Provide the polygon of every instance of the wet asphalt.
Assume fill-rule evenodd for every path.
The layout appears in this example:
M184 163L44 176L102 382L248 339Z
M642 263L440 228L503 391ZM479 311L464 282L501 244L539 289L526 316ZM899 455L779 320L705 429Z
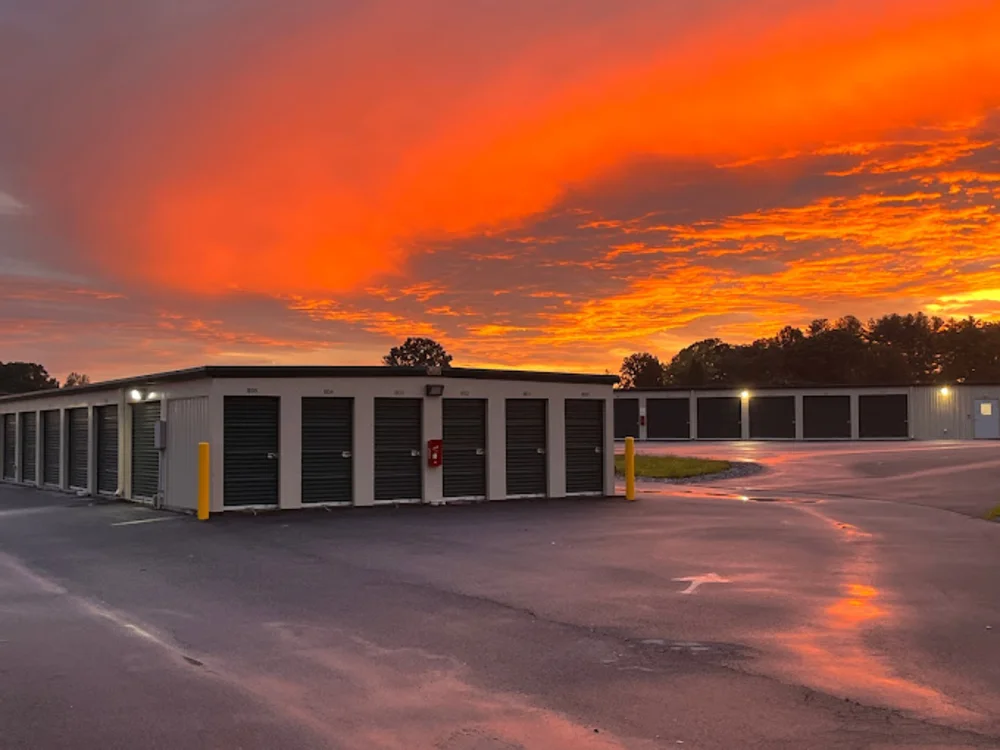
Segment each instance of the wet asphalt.
M635 748L1000 748L1000 525L978 519L1000 493L1000 445L898 444L863 445L698 444L639 448L758 460L767 470L759 475L696 486L641 485L640 501L596 500L498 503L470 506L304 512L196 521L131 505L0 486L0 748L430 748L452 750Z

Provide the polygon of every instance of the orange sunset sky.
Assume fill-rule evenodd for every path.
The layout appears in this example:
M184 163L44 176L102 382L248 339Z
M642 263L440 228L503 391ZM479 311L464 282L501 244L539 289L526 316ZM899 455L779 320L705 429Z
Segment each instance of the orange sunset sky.
M712 335L739 343L820 317L923 311L940 315L1000 317L1000 3L995 0L293 0L87 0L0 0L0 360L38 360L60 379L72 368L102 378L204 363L372 363L408 334L441 339L460 365L616 371L623 355L647 349L667 358L689 342Z

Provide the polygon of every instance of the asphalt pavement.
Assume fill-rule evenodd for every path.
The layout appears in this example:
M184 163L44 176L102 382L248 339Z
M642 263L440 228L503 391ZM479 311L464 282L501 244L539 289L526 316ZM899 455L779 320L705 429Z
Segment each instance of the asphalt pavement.
M648 448L759 460L768 470L756 477L700 486L641 485L640 500L521 501L472 506L298 512L252 517L219 517L207 523L126 504L0 486L0 748L305 748L465 750L655 748L1000 748L1000 525L976 518L998 480L999 447L699 445Z

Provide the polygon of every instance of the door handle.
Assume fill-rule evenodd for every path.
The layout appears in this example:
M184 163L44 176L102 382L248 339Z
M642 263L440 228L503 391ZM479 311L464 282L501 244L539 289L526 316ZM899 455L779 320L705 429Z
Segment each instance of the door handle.
M411 449L410 452L410 456L413 457L418 457L421 455L421 451L418 449Z
M267 459L271 460L275 460L278 458L279 454L276 452L268 452L266 455Z
M352 456L352 452L350 451L342 451L341 453L341 457L345 459L353 457Z
M601 447L595 447L594 452L597 454L601 454L602 452L602 451Z
M479 456L485 455L485 450L482 448L477 448L476 451L476 455Z
M537 454L543 455L546 451L545 448L537 448L536 450Z

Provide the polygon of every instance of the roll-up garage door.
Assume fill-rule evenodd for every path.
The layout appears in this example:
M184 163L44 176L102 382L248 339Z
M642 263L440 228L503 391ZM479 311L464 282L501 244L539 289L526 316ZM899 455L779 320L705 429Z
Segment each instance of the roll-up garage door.
M88 489L88 481L89 445L89 413L87 408L75 408L67 411L68 431L68 482L70 487L76 489Z
M42 413L43 445L43 480L45 484L58 486L60 482L61 452L61 412L57 410L50 410Z
M375 449L374 498L376 502L418 502L423 498L422 421L423 399L393 398L376 398L374 405L374 445Z
M354 401L350 398L302 398L302 500L303 504L322 503L353 503L353 419Z
M686 440L690 438L690 402L688 398L673 398L669 399L647 399L647 439Z
M614 400L614 423L615 439L622 440L628 437L639 438L640 407L638 398L620 398Z
M38 434L37 425L37 414L33 412L26 412L21 414L21 444L22 482L35 482L37 478L37 472L36 447Z
M161 415L161 405L159 400L132 404L131 471L131 498L155 499L159 489L159 452L155 446L155 429Z
M741 438L742 408L740 397L699 397L697 403L698 439L737 439Z
M566 399L565 406L566 463L566 488L568 494L604 494L604 424L605 402L593 399Z
M850 397L846 395L835 395L825 396L805 395L803 399L803 434L805 439L851 439Z
M115 494L118 490L119 446L118 407L114 405L108 405L95 408L96 438L96 450L97 492L103 494Z
M859 438L909 438L908 417L908 396L904 394L890 394L888 395L860 395L859 400Z
M224 401L223 470L224 494L223 503L225 507L274 506L279 504L279 492L280 398L263 396L225 396Z
M541 399L507 399L506 404L506 475L508 496L543 496L547 494L547 463L546 450L547 434L546 401Z
M761 396L752 398L749 403L750 437L754 439L794 439L796 435L795 412L795 396Z
M462 498L479 499L487 497L487 486L486 440L487 434L487 401L479 399L443 399L443 496L449 498Z
M16 415L12 414L7 414L3 416L3 449L2 474L5 479L14 479L16 475L17 426L16 421Z

